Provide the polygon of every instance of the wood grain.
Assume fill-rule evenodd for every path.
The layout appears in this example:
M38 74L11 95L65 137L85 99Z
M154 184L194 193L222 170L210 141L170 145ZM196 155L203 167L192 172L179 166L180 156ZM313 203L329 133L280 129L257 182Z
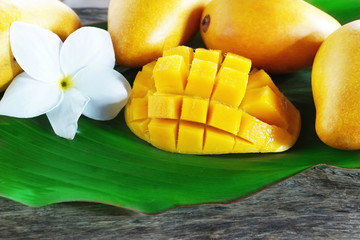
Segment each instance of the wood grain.
M299 174L261 192L235 203L227 205L205 205L177 208L155 216L147 216L124 209L100 204L79 202L61 203L39 208L31 208L4 198L0 198L0 239L360 239L360 170L347 170L326 166L318 166ZM106 9L75 9L85 24L106 20Z

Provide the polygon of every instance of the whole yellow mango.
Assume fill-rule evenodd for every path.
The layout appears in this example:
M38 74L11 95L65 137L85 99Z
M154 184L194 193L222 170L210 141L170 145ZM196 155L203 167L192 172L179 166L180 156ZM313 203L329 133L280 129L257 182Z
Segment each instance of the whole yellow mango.
M360 19L343 26L328 37L321 46L315 58L312 73L312 84L313 94L316 110L316 122L315 126L317 134L322 141L328 145L335 148L348 150L355 149L360 149L360 96L359 98L360 87Z
M21 21L33 24L36 24L42 27L49 29L59 35L59 37L63 40L74 31L82 25L79 18L73 10L59 1L55 0L0 0L0 81L0 91L4 91L13 78L22 71L14 58L10 48L9 35L10 24L15 21Z
M108 12L108 30L112 37L117 63L124 66L133 67L139 67L156 59L162 55L163 50L181 45L187 42L198 30L198 26L204 7L210 0L151 0L147 1L139 0L111 0Z
M326 38L330 34L341 26L336 20L324 12L302 0L213 0L206 7L203 12L200 28L203 39L207 47L213 49L219 49L225 52L232 52L246 57L251 59L255 67L263 69L270 73L286 73L296 71L311 66L316 53L321 44Z

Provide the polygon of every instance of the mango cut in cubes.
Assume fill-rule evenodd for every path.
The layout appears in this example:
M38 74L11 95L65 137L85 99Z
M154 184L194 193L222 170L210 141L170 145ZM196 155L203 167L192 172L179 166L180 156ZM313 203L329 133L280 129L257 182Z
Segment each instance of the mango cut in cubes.
M144 66L135 79L131 96L125 110L125 117L127 125L137 136L156 147L166 151L189 154L215 154L238 153L273 152L285 151L294 145L298 137L301 125L299 112L294 106L278 89L268 74L262 70L253 69L250 74L251 66L251 60L228 52L225 57L217 50L194 49L184 46L165 50L161 58Z

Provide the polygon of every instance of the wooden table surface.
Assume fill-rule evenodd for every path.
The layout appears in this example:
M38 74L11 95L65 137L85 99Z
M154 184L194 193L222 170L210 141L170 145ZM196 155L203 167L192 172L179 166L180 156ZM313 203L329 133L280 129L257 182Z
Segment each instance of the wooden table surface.
M148 216L119 208L100 204L79 202L53 204L49 206L37 208L32 208L4 198L0 198L0 239L360 239L360 170L347 170L325 166L317 166L243 200L229 205L205 205L177 208L155 216ZM106 9L75 9L85 24L95 21L106 20Z

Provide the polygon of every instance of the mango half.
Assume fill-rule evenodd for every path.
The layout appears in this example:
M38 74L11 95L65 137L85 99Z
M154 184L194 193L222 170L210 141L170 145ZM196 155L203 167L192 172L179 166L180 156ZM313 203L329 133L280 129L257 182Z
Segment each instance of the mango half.
M236 153L265 152L279 152L287 150L296 142L300 129L300 113L294 106L279 90L268 75L262 70L253 70L250 75L251 63L249 59L230 53L223 58L220 50L195 49L195 54L191 48L184 46L180 46L163 52L163 57L144 66L136 76L130 98L125 110L125 120L130 129L139 137L156 147L166 151L189 154L213 154Z

